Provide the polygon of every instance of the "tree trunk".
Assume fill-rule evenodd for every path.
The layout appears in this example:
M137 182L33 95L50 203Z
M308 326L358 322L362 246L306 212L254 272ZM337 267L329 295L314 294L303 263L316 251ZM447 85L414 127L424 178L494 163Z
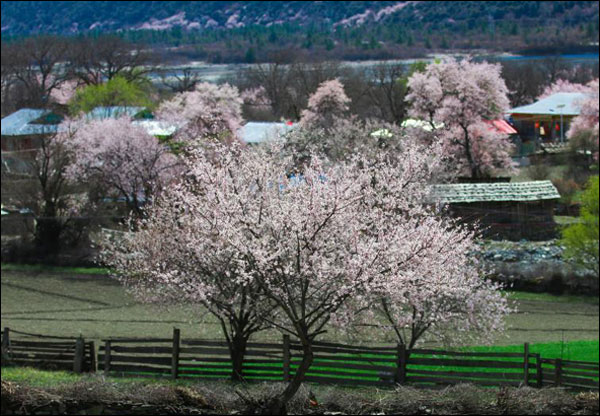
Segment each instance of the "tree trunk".
M230 353L232 361L232 368L231 381L243 381L243 365L247 344L248 339L242 335L236 335L232 340L232 344L230 347Z
M45 255L52 255L59 252L61 244L60 238L62 230L62 225L59 219L45 217L47 218L37 218L36 221L35 232L36 244L40 250Z
M290 383L282 393L271 402L267 410L269 415L286 415L287 411L286 407L288 402L292 399L298 390L305 378L305 376L312 364L314 359L314 355L312 349L311 342L305 339L302 340L303 358Z

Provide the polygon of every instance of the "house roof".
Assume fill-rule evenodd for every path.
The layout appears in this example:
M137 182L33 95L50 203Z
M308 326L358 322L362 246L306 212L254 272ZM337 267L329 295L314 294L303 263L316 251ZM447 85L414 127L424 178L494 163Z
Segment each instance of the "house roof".
M580 112L580 103L588 96L583 93L556 93L531 104L514 108L508 111L509 114L540 115L556 115L577 116Z
M144 107L126 106L112 106L104 107L100 106L95 108L84 116L89 120L98 120L110 118L116 118L125 116L133 118L137 114L141 112L145 109Z
M514 129L507 121L500 119L496 120L492 120L487 122L501 133L509 134L517 134L517 130Z
M518 182L480 183L448 184L432 185L429 197L430 202L455 203L489 202L512 201L533 201L559 199L560 195L550 180L543 181Z
M238 130L238 137L246 143L256 144L273 140L278 138L283 134L294 128L295 126L291 124L280 122L248 122Z
M422 120L410 118L405 120L401 123L401 127L406 128L420 128L426 131L431 131L434 129L433 128L429 122ZM436 129L438 129L444 127L444 123L434 123Z
M53 124L33 124L34 121L51 112L47 110L37 109L21 109L5 117L1 121L1 136L23 136L47 134L55 133L57 130L57 125Z
M170 136L174 134L177 130L177 126L171 124L164 121L156 120L134 120L133 124L141 127L145 129L147 133L153 136Z
M24 136L57 133L59 124L37 124L33 122L46 115L51 114L51 111L40 109L21 109L1 120L1 132L2 136ZM90 121L125 116L132 117L144 110L144 107L112 106L114 107L97 107L85 115L86 120ZM134 120L133 124L141 126L150 134L154 136L171 136L177 130L177 126L160 120Z

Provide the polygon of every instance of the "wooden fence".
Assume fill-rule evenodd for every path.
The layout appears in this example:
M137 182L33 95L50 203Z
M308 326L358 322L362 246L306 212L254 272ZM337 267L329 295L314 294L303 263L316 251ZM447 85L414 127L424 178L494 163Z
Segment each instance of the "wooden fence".
M83 338L46 336L37 334L32 334L9 330L9 328L5 328L2 332L2 351L1 360L2 366L11 365L31 367L50 370L61 370L72 371L76 373L93 372L96 368L96 356L94 342L86 342Z
M322 342L316 342L313 347L314 361L306 377L306 381L322 384L368 385L384 387L399 384L409 384L413 386L431 388L461 383L468 383L485 386L515 386L528 385L533 387L560 386L573 389L585 389L598 390L599 367L597 363L541 358L539 354L531 354L527 343L522 352L466 352L424 349L407 350L403 345L376 347L356 346ZM111 376L138 377L156 377L198 379L227 379L231 377L232 367L229 350L226 342L196 339L182 339L179 329L175 329L171 338L111 338L103 340L97 355L98 369ZM242 371L244 379L250 381L290 381L302 359L302 346L285 335L281 343L248 343ZM24 361L14 361L18 365L29 365ZM3 357L5 350L3 337Z
M598 390L598 383L599 363L580 361L574 361L558 359L540 359L540 365L538 369L538 377L537 381L539 387L551 385L568 387L582 389L593 389Z

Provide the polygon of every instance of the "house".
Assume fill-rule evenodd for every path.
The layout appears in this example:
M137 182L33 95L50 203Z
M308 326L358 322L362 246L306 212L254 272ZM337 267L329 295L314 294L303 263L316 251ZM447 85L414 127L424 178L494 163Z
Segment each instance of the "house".
M58 124L63 119L48 110L23 108L13 113L1 120L1 148L2 152L21 152L34 151L41 146L40 140L47 136L57 132Z
M281 138L284 134L293 129L296 126L290 122L285 123L283 122L252 122L247 122L247 123L238 130L237 135L243 142L250 145L254 145L275 140Z
M58 126L63 119L63 117L44 109L22 109L2 119L1 123L2 127L1 132L2 152L17 152L30 151L35 152L41 145L41 139L57 132ZM88 121L100 120L108 118L129 117L133 119L133 123L143 127L148 133L157 137L168 137L175 133L177 127L169 123L153 119L152 115L145 107L123 106L111 106L107 107L97 107L83 116Z
M556 225L553 218L555 205L560 196L552 182L547 181L476 183L465 183L433 185L430 192L428 202L448 205L450 214L464 223L479 223L484 234L487 238L517 240L523 239L536 240L543 240L554 237L556 233Z
M11 174L27 174L30 170L28 163L37 153L42 144L42 140L53 134L57 133L62 117L48 110L40 109L21 109L1 120L2 171ZM123 106L111 106L109 107L97 107L83 116L89 121L127 116L133 119L133 123L142 127L151 135L161 139L169 138L176 132L177 127L169 123L154 119L145 107Z
M507 112L523 141L533 141L535 144L554 141L564 142L570 124L573 118L580 114L580 105L586 98L586 93L556 93L531 104L514 108Z

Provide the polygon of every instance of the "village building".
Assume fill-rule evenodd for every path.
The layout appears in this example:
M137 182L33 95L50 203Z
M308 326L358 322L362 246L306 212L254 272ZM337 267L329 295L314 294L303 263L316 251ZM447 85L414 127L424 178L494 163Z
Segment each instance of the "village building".
M49 110L39 109L20 109L1 120L1 134L2 166L3 172L8 172L14 174L23 174L28 172L27 161L36 155L38 150L42 145L42 140L58 132L59 125L63 118ZM87 121L100 120L110 118L129 117L133 119L133 124L141 126L150 134L161 139L169 138L176 132L177 127L170 123L154 119L152 115L145 107L125 106L109 106L105 107L97 107L83 116Z
M556 236L556 224L553 217L555 205L560 196L556 188L550 180L523 182L467 183L433 185L429 197L429 202L447 205L451 215L466 224L479 224L482 233L486 238L516 240L545 240Z
M531 142L536 145L551 142L562 142L566 141L566 133L568 130L571 122L580 112L580 106L586 97L585 93L556 93L531 104L514 108L508 111L510 119L524 142Z
M1 148L3 152L10 151L10 152L35 150L41 146L40 140L47 136L57 132L58 124L62 119L61 117L56 115L49 110L35 109L30 109L24 108L13 113L1 120Z

